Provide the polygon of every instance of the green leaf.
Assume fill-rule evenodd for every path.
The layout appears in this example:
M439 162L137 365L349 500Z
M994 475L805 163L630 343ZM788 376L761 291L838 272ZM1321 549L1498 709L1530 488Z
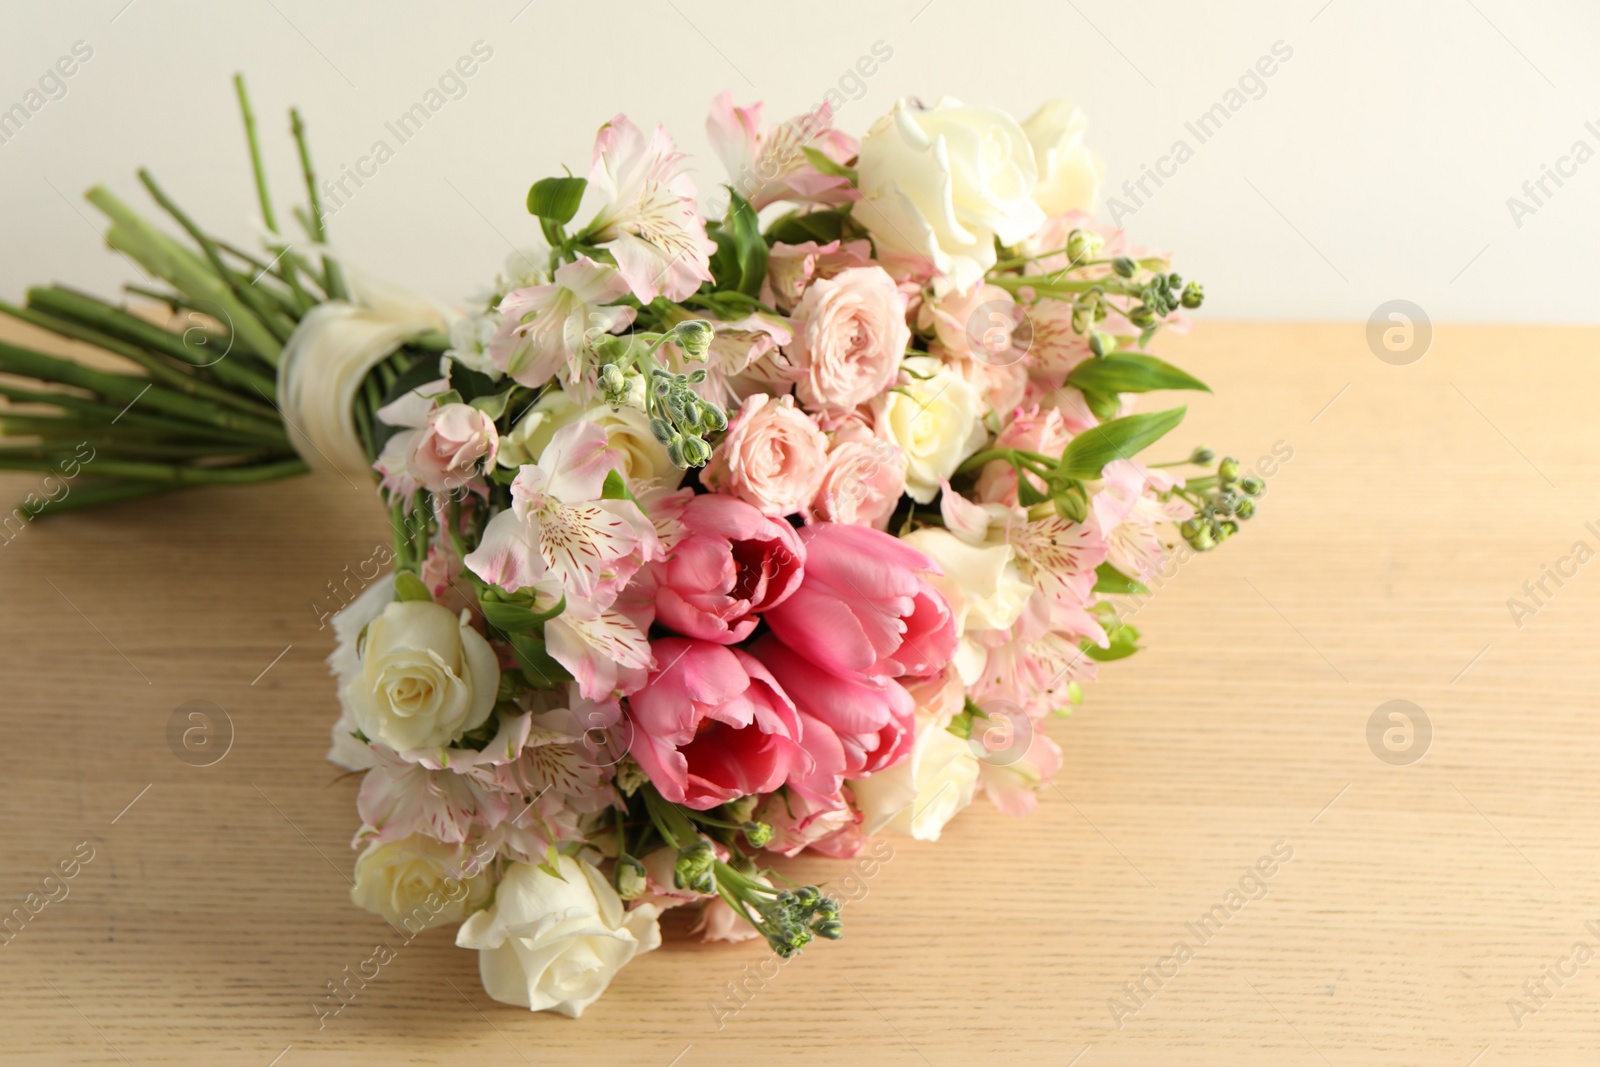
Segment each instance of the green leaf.
M601 498L611 500L623 499L637 504L636 500L628 488L623 478L617 470L613 469L607 475L603 483Z
M709 232L718 246L710 264L717 288L734 290L752 297L758 296L766 272L768 252L767 244L760 231L757 213L743 197L730 189L727 214L721 224Z
M1162 389L1210 390L1205 384L1178 368L1152 355L1133 352L1114 352L1102 358L1085 360L1068 375L1066 383L1086 392L1093 391L1108 393L1139 393Z
M1137 628L1130 624L1125 623L1108 629L1109 647L1104 648L1091 644L1084 649L1087 655L1098 662L1108 662L1124 658L1133 654L1139 650L1137 642L1140 634Z
M1105 421L1116 417L1121 408L1121 400L1118 394L1091 389L1083 389L1082 392L1086 403L1096 418Z
M471 369L458 362L452 360L450 364L449 385L467 402L472 402L478 398L494 394L506 388L507 383L497 381L486 374Z
M1077 435L1068 444L1055 471L1056 477L1086 480L1099 477L1106 464L1118 458L1129 458L1156 441L1178 425L1186 415L1186 408L1182 406L1160 412L1137 414L1110 420Z
M1127 576L1108 563L1103 563L1096 568L1097 579L1093 587L1093 592L1117 595L1148 595L1149 589L1141 583Z
M803 146L802 151L806 158L819 173L831 176L846 178L853 187L858 183L858 175L856 169L836 163L819 150Z
M533 686L540 689L551 689L571 678L570 674L548 654L543 639L529 634L511 634L509 639L523 676Z
M825 244L842 236L846 212L832 209L804 213L790 213L774 221L767 231L767 238L772 241L779 241L789 244L800 244L810 240Z
M396 597L401 601L423 601L432 602L433 598L426 586L415 573L405 570L398 570L395 575L394 581Z
M511 636L540 629L546 622L560 614L565 608L565 597L560 598L550 609L539 610L530 599L521 597L509 601L500 599L488 592L479 595L479 605L486 619L491 626Z
M504 413L512 391L508 388L505 392L483 395L475 397L470 401L470 405L486 414L492 420L499 420Z
M579 208L587 183L586 178L568 176L544 178L533 184L527 196L527 208L530 214L563 225L571 221Z

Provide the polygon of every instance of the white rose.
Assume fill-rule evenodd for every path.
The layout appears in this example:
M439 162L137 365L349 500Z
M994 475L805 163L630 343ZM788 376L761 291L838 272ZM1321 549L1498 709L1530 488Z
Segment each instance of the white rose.
M480 868L464 879L452 872L464 872L470 858L460 846L447 845L419 833L387 844L371 843L357 860L351 898L354 903L411 935L436 925L458 922L485 906L493 885Z
M561 855L559 861L560 879L528 864L510 864L498 887L492 907L470 917L458 931L456 945L480 950L480 973L486 991L496 1000L536 1010L552 1010L576 1019L604 991L617 971L636 955L660 947L657 906L644 903L624 912L622 902L605 877L589 863Z
M1091 212L1104 182L1104 163L1099 155L1089 150L1083 143L1088 118L1068 100L1054 100L1047 103L1021 124L1033 149L1039 173L1038 183L1033 192L1033 198L1049 216L1061 215L1073 211Z
M949 732L938 717L920 709L916 714L916 735L911 755L895 766L849 783L863 817L862 830L869 834L883 830L910 835L917 840L937 840L946 822L972 802L979 776L980 767L968 741Z
M330 619L337 641L336 649L326 660L337 681L337 691L342 713L333 728L332 745L326 757L332 762L351 771L365 770L374 766L375 760L369 747L353 736L358 727L351 705L345 694L346 687L361 671L359 640L362 632L395 598L393 574L386 574L379 577L354 600Z
M988 437L981 420L987 404L971 384L933 357L919 356L904 359L902 366L912 372L909 383L881 395L873 402L877 432L901 449L906 458L906 492L918 503L929 503L939 493L941 481L950 477L964 460L976 452Z
M343 695L357 727L369 738L400 752L422 749L441 749L487 721L496 701L500 673L496 657L488 642L469 625L466 610L458 617L449 609L429 601L402 601L389 604L368 626L361 652L361 671L347 683Z
M676 488L685 473L671 461L666 447L657 441L650 429L648 417L640 407L630 403L615 409L605 402L586 409L561 390L549 390L539 399L500 442L498 461L502 467L514 468L535 462L557 430L576 421L593 421L606 431L609 446L620 456L619 469L631 488L649 483L665 489ZM638 403L643 404L642 378L635 377L631 384L639 383Z
M944 595L951 606L958 634L1010 628L1021 615L1035 589L1022 576L1014 561L1014 551L1008 542L975 546L938 527L924 527L906 535L901 539L933 559L944 573L927 575L927 580Z
M947 98L931 109L920 110L903 101L873 125L861 143L857 169L862 198L852 215L867 227L878 247L929 258L963 290L976 283L995 260L995 239L1009 246L1034 233L1044 223L1044 213L1031 197L1038 177L1033 150L1023 129L1011 116L995 108L966 106Z

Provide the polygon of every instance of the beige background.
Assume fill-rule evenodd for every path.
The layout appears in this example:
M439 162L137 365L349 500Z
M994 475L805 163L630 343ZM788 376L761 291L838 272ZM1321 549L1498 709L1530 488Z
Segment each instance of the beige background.
M70 887L0 953L0 1061L19 1064L617 1063L1134 1064L1583 1064L1600 1044L1600 963L1590 962L1517 1026L1507 1001L1568 957L1600 913L1595 644L1600 565L1585 567L1518 629L1505 602L1580 539L1600 548L1592 400L1600 386L1592 329L1441 327L1421 362L1398 368L1375 359L1359 326L1206 324L1160 349L1214 385L1162 453L1205 442L1253 462L1280 441L1292 449L1247 535L1187 567L1136 614L1150 648L1106 670L1078 715L1052 725L1067 764L1032 819L1010 820L980 804L957 820L937 845L902 841L845 912L847 937L787 965L718 1030L710 1005L767 956L757 945L698 947L674 924L666 947L633 963L581 1022L534 1015L491 1003L477 985L475 958L435 932L409 946L320 1031L312 1002L393 933L346 900L356 784L321 759L336 704L322 661L332 646L310 607L346 564L356 569L386 533L369 493L324 476L253 489L200 491L37 524L0 548L0 727L9 760L0 788L0 908L13 908L82 840L96 851ZM1294 857L1121 1027L1107 1003L1151 967L1279 841ZM231 750L214 767L187 767L167 747L168 718L191 699L221 704L235 727ZM1415 701L1432 724L1431 747L1409 767L1380 762L1366 741L1369 716L1392 699ZM810 878L844 880L850 864L802 863ZM33 482L4 477L8 499Z
M1600 304L1577 296L1600 240L1600 161L1577 166L1518 227L1506 204L1583 140L1600 151L1600 64L1600 7L1588 0L1142 0L1138 4L1098 0L807 0L804 4L718 0L234 0L80 0L70 3L8 3L0 51L0 112L14 103L79 40L96 53L0 152L0 203L6 204L0 294L49 276L113 287L126 273L73 210L80 190L104 181L134 204L146 202L132 171L144 163L194 216L222 233L250 232L249 176L229 78L241 70L251 79L280 205L300 181L283 114L291 103L303 108L322 174L358 167L380 139L393 151L330 220L332 238L358 261L439 299L467 299L536 228L523 207L528 184L567 165L586 173L596 127L617 113L666 128L693 157L702 203L726 176L703 132L710 99L725 88L780 121L840 94L840 126L859 135L899 97L955 97L1028 115L1046 98L1069 96L1083 105L1114 192L1157 166L1171 174L1128 222L1140 242L1181 252L1183 274L1205 278L1217 317L1363 321L1382 300L1406 296L1441 321L1600 321ZM494 55L404 143L387 129L478 41ZM1242 98L1220 131L1203 142L1188 130L1279 44L1293 55ZM856 65L879 44L893 56L862 79ZM1195 153L1180 169L1161 163L1180 139Z

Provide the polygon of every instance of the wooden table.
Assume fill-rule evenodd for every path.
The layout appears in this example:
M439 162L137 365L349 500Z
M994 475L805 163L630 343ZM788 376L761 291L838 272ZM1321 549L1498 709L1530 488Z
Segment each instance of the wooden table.
M1136 613L1149 650L1106 669L1079 713L1052 726L1067 763L1032 819L1012 820L979 803L932 845L901 840L846 907L847 936L773 972L760 945L699 947L675 921L663 949L633 962L582 1021L530 1014L489 1001L477 983L476 959L441 931L419 937L320 1030L314 1003L394 932L347 901L356 783L322 760L336 704L323 661L333 645L312 609L347 564L355 571L387 534L369 491L323 475L260 488L198 491L39 523L0 547L0 698L8 763L1 787L0 913L23 903L80 844L94 856L0 953L0 1061L19 1064L616 1063L659 1065L791 1063L976 1064L1592 1064L1600 1032L1600 880L1589 866L1600 843L1600 732L1595 719L1600 568L1567 559L1577 541L1600 550L1597 330L1576 328L1440 327L1422 361L1394 367L1370 352L1363 325L1205 324L1163 350L1213 384L1167 452L1204 442L1246 461L1288 451L1246 536L1183 568ZM190 700L225 708L235 736L219 763L190 767L168 748L169 723ZM1416 704L1408 751L1403 720L1370 721L1392 700ZM1548 565L1570 572L1535 602L1522 589ZM811 878L844 878L850 864L802 863ZM13 475L0 483L12 499L33 483Z

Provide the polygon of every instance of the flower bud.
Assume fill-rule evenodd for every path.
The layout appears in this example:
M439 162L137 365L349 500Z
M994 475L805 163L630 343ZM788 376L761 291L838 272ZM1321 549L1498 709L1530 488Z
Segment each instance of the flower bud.
M1218 476L1224 482L1229 482L1238 478L1240 469L1239 461L1233 457L1225 457L1218 466Z
M1088 344L1095 357L1103 358L1115 350L1116 346L1115 339L1100 331L1091 331L1088 340Z
M624 902L636 899L646 891L648 885L644 866L638 860L630 856L624 855L618 858L614 879L618 895Z
M1098 254L1104 246L1104 238L1094 231L1078 229L1071 232L1068 237L1066 247L1069 260L1075 264L1092 258Z
M1112 260L1112 266L1115 273L1124 278L1131 278L1137 273L1138 265L1130 257L1120 256Z
M672 441L674 432L670 424L664 419L657 417L650 417L649 424L652 434L661 444L666 445Z
M1192 453L1189 460L1190 464L1201 465L1209 465L1215 458L1215 454L1213 450L1204 446L1198 446Z
M693 319L678 324L676 330L680 344L688 357L698 360L705 358L714 336L714 329L707 320Z
M1183 291L1181 301L1182 307L1189 309L1196 309L1202 305L1204 297L1203 287L1198 282L1190 281Z
M685 888L704 893L715 892L714 864L716 856L710 842L700 839L680 850L674 865L674 883L679 888Z
M1265 487L1262 480L1254 476L1247 476L1241 480L1240 485L1241 490L1246 494L1253 497L1261 494Z
M753 848L762 848L771 841L774 834L773 827L767 823L756 821L750 821L743 825L744 838Z
M1256 504L1254 500L1248 499L1244 499L1239 501L1235 508L1236 515L1241 519L1248 520L1254 516L1256 509Z

